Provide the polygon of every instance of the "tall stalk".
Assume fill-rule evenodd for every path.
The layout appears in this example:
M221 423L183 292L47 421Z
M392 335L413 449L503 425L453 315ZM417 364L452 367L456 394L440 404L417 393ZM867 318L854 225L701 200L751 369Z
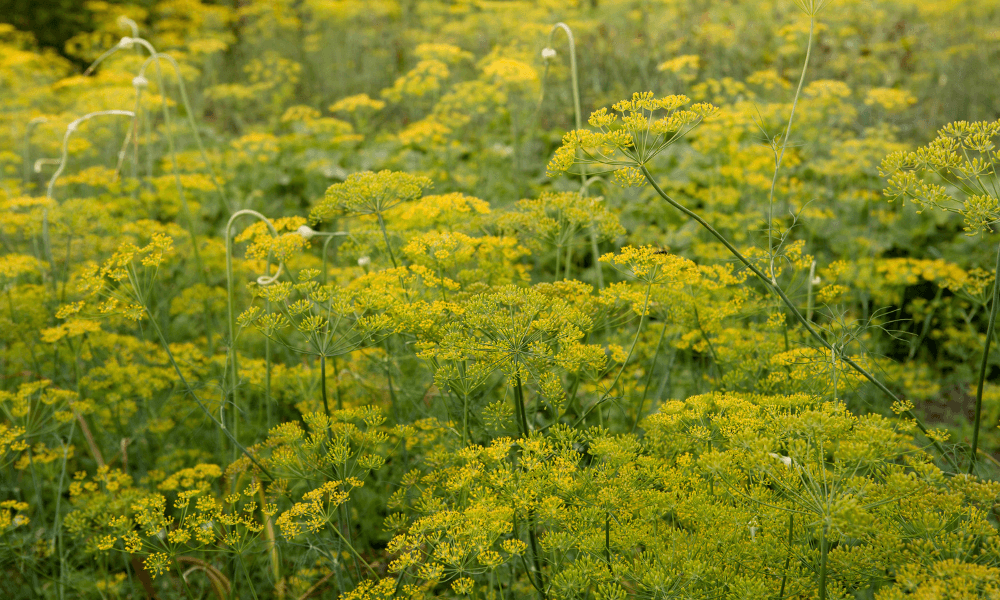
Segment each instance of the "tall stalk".
M531 572L527 573L539 595L540 600L545 599L537 537L535 530L534 510L529 509L527 526L532 554L535 577L531 579ZM524 401L523 389L520 374L515 374L515 400L518 418L523 438L528 439L529 432Z
M321 376L320 374L321 385L321 393L324 410L325 415L329 418L330 414L329 406L327 397L326 380L326 354L321 352L320 356Z
M622 374L633 354L642 330L648 308L650 295L652 286L652 279L647 284L643 306L640 316L640 320L634 337L626 357L614 379L609 386L607 390L594 405L581 416L574 425L574 428L585 420L594 409L599 407L608 397L620 379Z
M184 376L156 319L144 301L142 305L165 352L169 361L186 393L194 399L198 406L209 418L248 459L265 475L273 482L274 478L270 473L236 438L211 412L197 394Z
M644 385L643 394L640 400L635 419L629 432L634 432L642 417L642 413L649 389L659 352L663 342L667 328L666 322L664 323L654 351L652 361Z
M236 349L235 316L233 282L232 249L232 237L231 228L237 217L245 215L253 216L266 224L273 238L278 236L277 231L269 219L260 213L249 209L244 209L234 213L228 221L225 230L227 293L227 322L229 337L229 361L231 397L232 405L237 406L238 360ZM277 280L282 270L282 266L280 263L278 270L273 276L269 274L271 263L269 254L267 265L267 273L257 279L259 285L269 285ZM268 388L270 383L270 378L268 373Z
M827 579L828 547L827 532L828 526L824 523L821 529L820 536L820 555L819 586L819 600L826 600L827 594Z
M574 106L574 120L576 130L583 129L578 70L576 58L575 39L569 26L562 22L558 22L551 28L548 38L548 46L543 52L543 57L545 61L547 74L549 57L555 54L552 44L555 35L560 29L566 33L569 49L571 77L571 84ZM599 260L600 256L597 244L597 233L592 225L590 231L591 250L593 257L594 267L599 289L604 289L603 269ZM589 183L585 164L581 164L581 182L580 195L586 196ZM556 274L558 278L558 267Z
M768 250L770 257L770 274L772 281L775 281L774 268L773 223L774 192L778 175L790 134L798 99L800 95L810 58L815 26L815 12L810 12L810 26L805 58L795 94L793 100L790 114L780 152L776 153L774 171L769 191L768 214Z
M984 346L978 381L975 408L973 438L970 455L970 464L968 472L972 474L977 462L977 454L982 411L982 399L986 374L988 366L988 362L997 313L997 307L1000 302L1000 247L998 247L990 313Z
M759 269L734 246L730 241L699 215L681 204L665 193L656 182L645 165L641 165L640 169L646 179L661 198L673 207L701 225L725 246L729 252L754 274L765 286L768 290L778 296L796 319L807 331L815 339L828 351L835 352L834 348L812 325L801 313L784 292L770 277ZM850 357L842 354L841 360L874 385L893 401L900 401L899 397L867 370ZM937 440L931 439L933 445L957 473L958 466ZM903 414L912 419L922 433L926 435L928 431L927 427L913 412L908 410Z

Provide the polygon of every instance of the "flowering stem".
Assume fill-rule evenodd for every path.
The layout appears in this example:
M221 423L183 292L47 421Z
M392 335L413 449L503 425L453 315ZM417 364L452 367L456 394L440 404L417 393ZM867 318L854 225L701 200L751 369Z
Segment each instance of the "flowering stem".
M265 374L265 405L266 427L270 430L272 418L272 403L271 380L272 370L271 347L271 338L265 335L265 361L266 365ZM265 302L265 310L270 313L270 299Z
M982 410L982 399L991 343L997 314L997 306L1000 301L1000 247L998 247L991 307L979 376L978 380L975 410L973 439L971 448L969 472L971 475L977 462L977 453Z
M176 75L181 98L192 133L214 186L222 199L224 206L228 209L229 203L223 188L217 177L213 166L208 157L194 118L194 111L187 94L183 76L180 71L179 65L173 57L167 54L157 52L146 60L142 70L144 72L146 65L152 60L164 59L171 64Z
M781 288L751 262L724 236L700 216L678 202L665 193L656 182L645 165L639 165L640 169L646 179L661 198L673 207L698 223L707 230L717 239L772 292L779 297L793 315L804 327L812 337L828 350L834 351L833 346L814 329L811 324L794 305ZM873 384L893 401L901 400L888 387L850 357L845 355L840 358L862 376ZM953 469L958 470L958 466L937 440L931 439L932 444ZM911 418L922 433L927 436L928 430L924 424L915 414L908 410L904 414Z

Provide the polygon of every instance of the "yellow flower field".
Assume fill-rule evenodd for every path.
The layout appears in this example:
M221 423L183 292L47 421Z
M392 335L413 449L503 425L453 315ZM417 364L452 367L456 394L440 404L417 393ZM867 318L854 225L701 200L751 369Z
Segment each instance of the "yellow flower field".
M459 598L494 600L1000 598L1000 357L996 327L1000 271L1000 151L1000 11L991 0L585 0L292 0L87 2L75 12L51 0L0 18L0 206L0 598L308 599Z

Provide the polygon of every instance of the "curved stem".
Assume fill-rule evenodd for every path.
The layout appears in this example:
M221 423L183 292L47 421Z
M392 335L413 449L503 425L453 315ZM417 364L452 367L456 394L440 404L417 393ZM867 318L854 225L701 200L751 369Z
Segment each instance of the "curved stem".
M53 193L55 183L61 175L65 168L68 160L68 143L71 136L78 128L81 123L98 116L127 116L135 120L136 112L125 110L105 110L88 113L76 119L68 124L63 139L61 156L56 170L50 179L46 189L46 198L54 200ZM48 205L43 211L42 222L43 251L51 271L52 283L54 291L56 286L55 263L52 255L51 242L49 234Z
M160 93L162 112L164 120L164 131L167 139L172 169L182 209L186 217L194 255L200 278L205 283L206 274L201 258L196 236L194 216L187 201L180 175L173 134L163 75L160 63L161 56L149 42L141 38L124 38L117 48L124 47L124 45L138 44L144 47L150 54L139 70L139 77L143 77L146 69L151 62L155 65L156 75ZM178 72L178 80L182 79Z
M31 145L30 141L32 129L39 124L47 121L46 117L37 117L30 120L26 126L24 138L23 151L23 184L27 187L32 178L31 171L31 166L30 155Z
M183 78L176 60L172 56L162 53L157 53L146 61L163 58L172 65L178 81L178 86L183 104L187 115L187 119L192 131L193 136L199 149L202 159L205 163L214 186L222 199L225 208L229 209L229 203L223 188L217 177L213 166L208 157L194 118L194 112L187 93Z
M236 392L238 377L238 363L236 351L234 298L233 289L232 244L231 228L236 218L243 215L251 215L264 222L273 236L278 237L277 231L268 218L256 211L249 209L245 209L235 212L228 221L225 230L227 293L227 308L228 316L227 321L229 337L229 359L231 373L230 380L232 400L236 405ZM259 284L266 285L274 282L280 274L281 268L279 263L279 270L273 277L267 274L257 279ZM270 255L269 257L266 274L270 271Z
M560 29L564 31L568 40L570 59L572 89L574 102L575 124L577 130L582 129L582 117L579 87L577 61L576 63L575 40L573 34L569 26L562 22L558 22L551 28L549 36L549 45L551 45L554 35ZM581 191L585 190L587 183L586 165L581 165L581 180L582 184Z
M55 183L64 170L68 159L68 142L70 137L78 128L81 123L98 116L106 116L110 115L125 116L135 119L136 113L128 110L104 110L89 113L78 118L71 122L67 127L63 138L62 153L57 169L53 174L47 186L46 193L46 197L50 199L54 199L52 194Z
M660 188L645 165L640 165L640 169L646 179L661 198L673 207L698 223L707 230L717 239L773 293L778 296L808 333L826 349L832 351L833 347L812 325L795 306L780 287L752 263L724 236L700 216L673 199ZM889 388L851 358L845 355L840 358L862 376L874 385L894 402L900 400ZM957 473L958 467L938 441L931 439L932 444ZM911 418L922 433L926 435L928 430L925 424L911 411L906 411L904 414Z

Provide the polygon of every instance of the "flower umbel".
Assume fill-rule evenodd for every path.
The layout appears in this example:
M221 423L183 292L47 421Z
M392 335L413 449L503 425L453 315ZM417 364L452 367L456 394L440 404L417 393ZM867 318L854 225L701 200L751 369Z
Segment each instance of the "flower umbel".
M548 166L549 176L568 170L575 164L605 166L608 172L615 172L615 182L626 187L640 185L645 181L640 168L686 134L717 110L709 103L699 103L682 110L691 101L687 96L675 95L657 98L650 92L637 93L630 98L614 104L610 113L606 107L592 113L587 123L598 131L581 129L567 133ZM595 172L588 167L588 173Z

